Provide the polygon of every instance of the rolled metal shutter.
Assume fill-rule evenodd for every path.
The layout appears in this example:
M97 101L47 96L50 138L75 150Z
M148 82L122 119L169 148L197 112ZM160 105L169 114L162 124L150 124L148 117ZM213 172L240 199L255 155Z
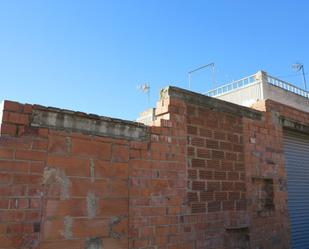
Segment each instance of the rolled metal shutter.
M288 204L291 226L291 237L293 249L309 249L309 136L298 132L295 132L284 130L284 144L285 166L287 174L288 200Z

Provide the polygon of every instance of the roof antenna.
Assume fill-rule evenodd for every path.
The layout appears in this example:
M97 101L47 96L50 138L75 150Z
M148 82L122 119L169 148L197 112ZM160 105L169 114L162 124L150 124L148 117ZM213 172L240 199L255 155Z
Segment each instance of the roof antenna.
M142 84L141 84L137 86L137 88L139 91L143 91L142 92L147 94L148 104L148 109L150 106L150 85L146 83Z
M215 75L215 63L213 62L211 63L210 63L206 65L204 65L188 72L189 88L190 91L191 87L191 74L195 72L205 68L207 67L211 67L212 69L212 82L215 87L215 80L216 82Z
M301 63L296 63L292 65L292 68L297 72L302 71L303 81L305 88L306 91L307 89L305 74L304 65Z

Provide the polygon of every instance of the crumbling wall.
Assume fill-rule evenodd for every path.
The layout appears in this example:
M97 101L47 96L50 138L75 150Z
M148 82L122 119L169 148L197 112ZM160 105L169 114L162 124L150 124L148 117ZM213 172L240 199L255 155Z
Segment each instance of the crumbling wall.
M32 106L28 105L23 105L13 102L6 101L2 103L2 116L0 146L0 201L1 205L0 210L0 248L38 248L42 226L41 220L44 208L43 204L44 192L44 188L42 184L42 178L45 165L48 145L48 131L44 128L31 129L29 126L32 110Z
M289 248L289 223L287 201L286 177L282 147L282 126L294 126L299 129L306 129L309 122L307 114L271 101L255 105L261 112L173 87L169 87L162 91L155 111L156 119L151 127L131 122L64 110L33 105L22 105L15 102L4 101L0 143L0 248L40 248L44 249L59 248L166 249L281 248Z
M129 176L129 153L131 144L142 143L147 137L146 127L139 124L56 109L38 106L22 105L14 102L4 101L0 143L1 201L0 219L1 225L0 248L98 248L128 248Z

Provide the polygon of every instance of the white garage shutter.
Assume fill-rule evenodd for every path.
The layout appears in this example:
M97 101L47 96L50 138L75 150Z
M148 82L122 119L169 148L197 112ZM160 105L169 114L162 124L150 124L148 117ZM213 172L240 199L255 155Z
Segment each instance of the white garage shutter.
M289 131L284 131L284 146L285 164L288 180L287 178L288 196L288 204L291 226L291 236L293 249L309 249L309 136L301 133Z

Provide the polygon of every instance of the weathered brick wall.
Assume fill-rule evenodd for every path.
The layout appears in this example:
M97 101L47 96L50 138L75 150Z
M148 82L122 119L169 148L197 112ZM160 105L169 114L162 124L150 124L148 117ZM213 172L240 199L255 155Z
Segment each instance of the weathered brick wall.
M228 103L176 88L171 87L162 92L156 110L156 120L153 126L147 127L135 123L40 106L22 105L14 102L4 101L0 143L0 248L94 248L133 249L272 248L289 248L289 223L287 203L286 177L282 144L282 128L286 123L285 119L290 119L304 125L309 123L307 114L271 101L258 103L255 107L262 112Z
M0 248L35 248L39 245L41 225L41 219L43 212L43 188L41 181L45 164L48 145L48 133L46 129L42 128L33 129L29 128L30 117L32 112L32 106L28 105L23 105L13 102L5 101L3 104L0 145L0 173L1 177L0 182L0 201L1 205L0 216Z
M0 237L0 248L93 248L124 248L128 248L128 195L129 149L131 141L124 139L97 136L64 130L51 129L29 126L34 118L34 110L45 110L38 106L23 105L13 102L5 101L1 129L0 168L1 176L0 189L1 201L0 220L1 224Z
M274 124L268 112L261 121L252 122L252 120L244 119L245 162L246 168L246 180L249 216L251 220L250 233L251 244L253 248L289 248L289 234L290 232L288 215L287 200L286 175L284 167L284 160L282 144L282 128Z
M251 241L252 247L269 248L289 248L290 232L289 216L287 202L288 198L287 187L287 178L284 165L283 136L284 128L292 129L301 131L300 126L309 126L309 114L296 109L271 100L261 101L255 104L254 108L265 112L261 121L253 121L249 119L244 119L244 124L245 156L247 193L249 203L248 207L252 225L250 231ZM285 120L293 121L286 126Z

